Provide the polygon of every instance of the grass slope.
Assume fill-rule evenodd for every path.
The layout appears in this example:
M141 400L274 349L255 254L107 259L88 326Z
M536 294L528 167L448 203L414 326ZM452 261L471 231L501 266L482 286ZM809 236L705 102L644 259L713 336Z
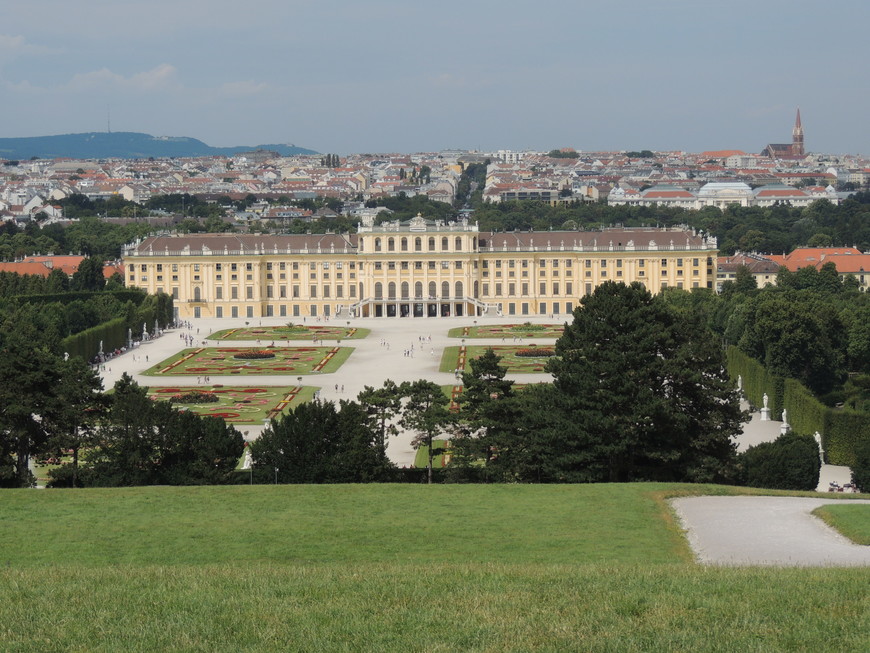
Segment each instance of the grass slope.
M870 545L870 506L861 504L853 505L823 505L812 512L853 542L862 545Z
M645 489L660 487L640 485L580 486L478 485L445 485L243 486L226 487L136 488L3 492L4 527L0 533L0 561L14 568L69 563L93 566L109 564L170 565L229 563L241 560L280 563L405 563L424 565L433 562L499 562L565 564L602 562L656 564L684 560L688 555L681 537L660 518L662 507Z
M0 649L36 651L549 651L678 651L867 650L870 569L725 569L696 567L663 499L666 494L733 492L723 488L641 484L588 486L275 486L54 491L5 491L0 508Z

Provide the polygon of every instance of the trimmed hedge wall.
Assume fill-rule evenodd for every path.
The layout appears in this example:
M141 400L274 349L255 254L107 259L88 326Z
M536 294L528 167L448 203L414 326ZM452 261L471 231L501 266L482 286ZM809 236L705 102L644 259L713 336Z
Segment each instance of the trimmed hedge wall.
M89 362L98 354L101 340L103 344L103 351L106 352L126 346L127 327L125 318L121 317L109 321L68 337L61 341L61 349L71 356L77 356Z
M144 291L137 289L124 289L126 290L106 291L74 291L50 294L32 295L19 295L12 298L15 301L21 303L29 303L35 305L58 302L65 304L78 300L86 301L86 300L101 296L111 296L123 303L131 300L135 305L139 305L148 295Z
M784 380L780 377L769 372L756 360L748 356L735 346L729 346L726 353L728 373L736 381L738 375L742 376L743 386L743 394L756 410L763 406L763 395L767 392L769 400L768 406L774 419L778 419L784 406Z
M870 441L870 414L844 409L833 409L822 404L808 389L795 379L784 379L768 372L759 362L746 355L735 346L730 346L727 351L727 365L729 374L735 381L738 375L742 375L744 395L755 408L763 406L762 398L764 393L768 394L771 414L774 419L780 418L784 406L788 412L788 420L794 432L809 435L820 432L826 460L829 464L850 466L854 465L857 447L862 443Z
M788 420L795 432L812 435L817 431L824 434L827 413L835 412L820 402L805 386L795 379L787 378L784 383L784 403L788 411ZM823 448L827 448L823 442Z
M860 444L870 442L870 418L867 414L850 411L827 409L822 438L827 461L831 464L853 466L856 461L856 452Z

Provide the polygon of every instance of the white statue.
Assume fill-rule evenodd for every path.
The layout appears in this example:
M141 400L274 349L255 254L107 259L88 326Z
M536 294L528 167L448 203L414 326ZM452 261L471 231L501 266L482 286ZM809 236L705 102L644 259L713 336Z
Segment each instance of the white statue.
M763 396L763 406L766 410L768 408L768 404L769 400L768 395L765 393Z

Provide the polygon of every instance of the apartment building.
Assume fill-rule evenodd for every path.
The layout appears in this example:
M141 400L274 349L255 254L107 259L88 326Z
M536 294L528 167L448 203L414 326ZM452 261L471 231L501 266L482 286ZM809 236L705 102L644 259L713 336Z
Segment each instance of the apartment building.
M607 280L642 283L654 293L664 287L713 288L716 278L716 240L682 228L605 229L600 231L480 232L475 223L430 221L418 216L408 221L359 227L356 234L259 235L216 234L166 235L149 237L125 247L124 260L127 286L173 294L177 317L251 318L276 316L292 318L331 317L394 317L417 318L494 314L514 316L571 313L582 297Z

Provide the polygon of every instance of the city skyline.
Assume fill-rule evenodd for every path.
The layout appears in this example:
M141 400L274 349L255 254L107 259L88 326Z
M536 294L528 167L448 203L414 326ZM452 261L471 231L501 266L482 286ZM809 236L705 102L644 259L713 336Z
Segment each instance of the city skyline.
M215 146L288 142L323 152L406 152L472 149L680 150L694 152L737 148L755 154L771 142L788 142L796 108L801 108L808 152L868 153L868 135L859 130L868 98L866 71L849 63L868 53L859 28L870 16L870 6L856 1L838 3L838 16L827 19L783 0L737 1L713 14L699 12L697 3L673 0L654 5L628 0L618 8L558 1L540 4L532 17L527 6L514 2L441 3L437 10L385 0L366 4L256 1L243 9L223 0L154 1L144 11L139 3L89 0L73 8L54 0L0 9L0 84L5 98L3 137L106 131L111 113L111 130L197 138Z

